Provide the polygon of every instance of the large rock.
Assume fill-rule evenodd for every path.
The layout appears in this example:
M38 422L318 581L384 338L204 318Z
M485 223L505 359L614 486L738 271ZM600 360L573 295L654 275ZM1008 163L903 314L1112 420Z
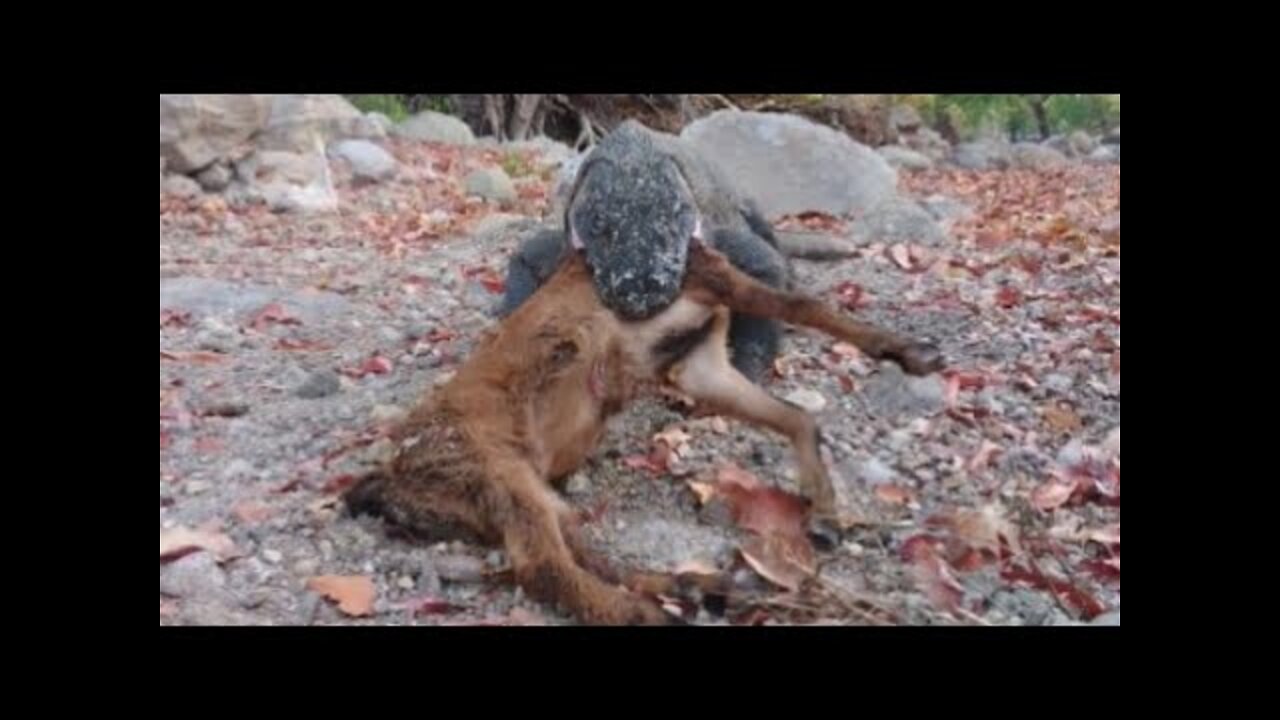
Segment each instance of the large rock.
M898 134L911 134L919 131L925 125L921 116L915 107L908 105L897 105L890 110L889 117L889 127Z
M163 195L175 195L180 197L191 198L201 195L201 186L194 180L188 177L181 175L170 175L162 178L160 182L160 193Z
M270 114L255 144L261 149L294 152L309 152L314 146L317 138L324 145L343 139L358 138L380 138L386 136L377 122L367 117L340 95L283 94L271 96Z
M897 175L891 166L871 149L834 130L792 115L731 111L721 111L696 121L685 128L682 137L735 180L744 193L756 199L764 213L770 217L816 211L837 215L863 214L896 193Z
M1012 166L1019 169L1044 170L1062 166L1068 162L1067 157L1062 153L1050 147L1035 143L1016 143L1012 149Z
M253 186L272 209L283 212L318 213L336 211L338 202L327 159L319 143L319 139L315 137L316 147L310 152L303 153L268 150L260 151L240 162L236 167L237 176L245 183Z
M470 145L475 143L475 138L470 128L460 119L433 111L423 111L400 124L395 130L395 134L412 140L460 145Z
M507 202L514 201L517 197L517 191L512 180L501 168L487 168L471 172L465 179L465 185L468 194L490 200L501 202Z
M931 169L934 165L934 161L924 154L899 145L890 145L877 148L877 152L892 166L899 169L914 170L924 170Z
M975 215L973 208L965 203L957 199L938 194L934 194L924 198L920 202L921 207L937 220L942 223L952 223L956 221L972 219Z
M1101 145L1090 153L1086 159L1089 163L1096 164L1111 164L1120 162L1120 145Z
M951 162L958 167L969 170L986 170L1005 169L1010 166L1012 155L1011 148L1006 144L992 140L980 140L972 142L957 144L951 154Z
M538 136L531 139L503 144L501 148L522 151L531 150L535 152L537 166L541 169L546 169L562 167L565 163L576 157L575 151L567 145L558 141L542 136Z
M941 134L931 128L924 127L913 133L903 135L900 141L903 145L930 158L934 163L940 163L946 160L951 154L951 146Z
M394 157L383 148L368 140L342 140L329 148L330 155L347 163L356 177L364 180L377 181L389 179L395 175L398 169L398 165Z
M946 242L947 236L930 213L913 201L895 196L881 203L853 223L850 235L852 242L860 245L878 242L891 244L908 243L931 247L936 247Z
M245 94L239 95L170 95L160 94L160 156L166 159L169 171L184 174L196 173L219 160L235 159L248 153L250 140L261 130L268 118L271 106L270 96Z
M1067 142L1070 150L1069 156L1081 158L1086 157L1096 149L1099 145L1098 140L1081 130L1073 131L1067 138Z

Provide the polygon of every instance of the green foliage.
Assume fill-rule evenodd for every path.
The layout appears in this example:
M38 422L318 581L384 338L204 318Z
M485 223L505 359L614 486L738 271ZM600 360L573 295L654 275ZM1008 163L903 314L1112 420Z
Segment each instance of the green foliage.
M1118 125L1120 120L1119 95L1050 95L1046 96L975 94L968 94L922 96L928 99L914 99L910 102L917 106L927 118L936 122L945 113L951 116L953 123L963 137L972 137L984 131L993 132L998 131L1016 138L1038 138L1039 130L1032 109L1032 98L1047 97L1045 107L1051 133L1064 133L1079 129L1097 133Z
M401 96L390 94L359 94L345 96L355 107L363 112L378 112L384 114L394 122L398 123L406 119L411 114Z
M513 152L509 152L504 155L501 162L501 166L508 176L514 179L534 174L535 169L527 157L521 153Z

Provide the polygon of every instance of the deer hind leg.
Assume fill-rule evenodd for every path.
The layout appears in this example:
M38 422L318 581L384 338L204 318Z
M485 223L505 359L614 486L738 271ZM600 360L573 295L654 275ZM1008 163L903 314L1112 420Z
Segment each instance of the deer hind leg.
M737 371L729 361L726 342L729 323L729 311L722 307L717 309L711 332L706 339L668 371L667 378L675 387L712 411L769 429L789 439L796 458L800 491L811 503L815 518L827 521L834 520L836 513L834 492L829 475L819 453L819 434L816 420L802 409L774 397Z
M585 623L596 625L664 625L676 623L675 619L650 600L622 589L589 572L578 563L561 527L562 504L549 488L539 483L532 469L525 468L506 475L509 482L494 489L491 501L496 522L502 529L503 540L517 582L533 599L558 605Z

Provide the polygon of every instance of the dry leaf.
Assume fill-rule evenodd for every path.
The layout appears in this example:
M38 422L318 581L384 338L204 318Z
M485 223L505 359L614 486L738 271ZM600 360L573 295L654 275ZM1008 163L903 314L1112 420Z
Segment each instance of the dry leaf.
M971 459L967 462L967 469L971 472L979 472L987 467L995 456L1003 452L1001 446L988 440L983 440L978 450Z
M274 510L270 507L261 503L250 501L245 501L237 504L233 507L232 511L237 520L243 524L250 525L262 523L268 519L274 514Z
M875 488L874 493L877 499L887 504L894 505L905 506L910 504L915 501L915 495L911 490L895 485L879 485Z
M160 530L160 561L163 563L175 560L194 552L205 551L213 553L221 563L235 557L237 550L232 540L223 533L204 530L193 530L182 526L171 530Z
M1044 408L1042 412L1045 421L1052 429L1065 433L1070 433L1078 431L1082 428L1082 421L1074 412L1067 408L1056 405L1051 405Z
M1003 508L996 504L989 504L977 511L963 510L955 512L951 519L951 526L956 535L973 547L987 551L999 558L1001 547L1001 539L1008 543L1010 550L1015 553L1021 552L1019 529L1005 517Z
M965 593L964 589L937 551L935 540L926 536L918 536L907 541L903 548L903 555L910 564L912 577L916 585L936 607L953 614L960 609Z
M693 492L697 495L700 504L705 505L716 496L716 489L714 485L708 483L693 481L689 481L688 485Z
M794 592L800 589L804 582L816 573L816 561L812 547L809 543L790 542L777 536L753 536L742 544L741 553L743 557L756 573L773 583Z
M307 584L308 589L336 603L340 611L351 617L366 617L372 614L377 591L371 578L360 576L322 576L310 579Z
M1089 541L1108 546L1120 546L1120 524L1117 523L1100 529L1094 530L1088 533L1086 537Z
M1072 496L1078 487L1076 483L1056 480L1045 484L1032 491L1030 498L1033 505L1041 511L1050 511L1064 505Z
M909 271L913 269L913 265L910 250L906 244L897 244L888 250L891 258L901 269Z

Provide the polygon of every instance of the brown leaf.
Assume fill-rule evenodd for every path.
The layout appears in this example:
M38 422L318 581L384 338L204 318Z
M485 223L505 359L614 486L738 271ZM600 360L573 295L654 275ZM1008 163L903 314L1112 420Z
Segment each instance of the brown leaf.
M379 375L389 374L394 369L394 365L391 360L381 356L375 355L367 360L357 368L347 368L339 371L343 374L356 379L360 379L370 374Z
M805 581L816 573L816 559L811 545L806 541L802 543L790 538L775 536L752 536L745 541L740 549L742 556L755 572L776 585L792 591L798 591Z
M887 504L894 505L905 506L915 502L915 494L909 489L896 485L878 485L874 491L875 496L881 501Z
M161 359L177 362L185 362L195 364L214 364L222 362L226 360L227 356L217 353L201 351L191 352L172 352L160 351L160 355Z
M911 256L910 250L907 245L899 243L891 247L889 251L890 258L902 269L910 272L914 267Z
M160 327L185 327L189 326L191 318L190 313L171 310L164 310L160 312Z
M660 443L665 444L676 456L684 456L688 451L688 444L692 437L678 425L674 425L655 435L653 439L653 443Z
M644 470L652 475L664 475L670 470L670 449L660 444L647 455L637 455L629 456L623 459L624 466L634 470Z
M266 521L275 513L274 509L264 504L253 501L244 501L236 504L231 510L235 518L241 523L247 525L255 525Z
M1086 536L1088 540L1106 546L1120 546L1120 524L1116 523L1090 532Z
M990 553L999 558L1003 540L1014 554L1021 552L1019 529L1005 517L1003 508L996 504L989 504L976 511L970 510L961 510L954 513L951 518L951 527L956 536L971 546Z
M698 498L700 504L704 505L716 497L716 488L713 484L695 481L689 481L688 485Z
M1003 449L1000 445L989 440L984 439L981 443L979 448L969 460L966 466L969 471L976 473L988 467L996 456L1003 453Z
M1022 303L1022 294L1014 287L1004 286L996 293L995 300L996 305L1003 309L1010 309L1016 307Z
M166 563L196 552L205 551L213 553L221 563L234 558L237 553L237 548L229 537L219 532L178 527L171 530L160 530L160 562Z
M312 352L327 351L332 349L332 346L319 341L312 341L303 339L281 338L276 342L275 349L283 351Z
M197 453L204 454L217 454L222 452L224 448L222 440L216 437L201 437L195 443L194 448Z
M250 325L253 330L263 332L270 324L291 325L302 325L301 321L287 312L283 305L279 303L271 303L262 309L254 318Z
M849 281L845 281L836 286L835 291L839 301L840 306L849 311L854 312L866 306L866 298L864 290L861 285Z
M322 576L311 578L307 584L308 589L337 604L340 611L351 617L366 617L372 615L374 602L376 597L376 588L371 578L362 576Z
M1067 482L1056 480L1045 484L1032 491L1030 498L1033 505L1039 510L1048 512L1065 504L1075 493L1078 486L1075 482Z
M1068 580L1046 575L1036 568L1026 568L1011 565L1002 570L1001 577L1008 582L1021 582L1035 588L1052 593L1074 607L1081 613L1085 620L1089 620L1105 612L1106 608L1091 594Z
M938 552L936 540L927 536L918 536L907 541L903 548L903 555L910 564L912 578L917 586L936 607L953 614L960 609L965 593L964 589Z
M1071 409L1057 405L1051 405L1044 408L1042 412L1045 422L1056 431L1064 433L1072 433L1078 431L1082 428L1082 421Z

